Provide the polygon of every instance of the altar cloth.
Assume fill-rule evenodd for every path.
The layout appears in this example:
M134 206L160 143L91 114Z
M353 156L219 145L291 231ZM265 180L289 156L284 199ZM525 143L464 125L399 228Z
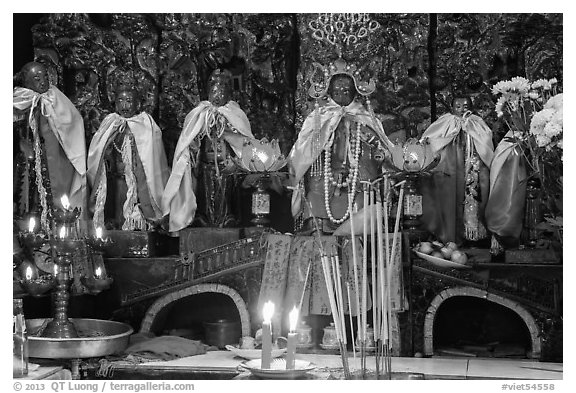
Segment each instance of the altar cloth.
M524 379L559 380L563 378L563 363L556 363L540 362L531 360L501 359L490 359L447 357L417 358L400 357L391 357L392 373L423 374L425 379ZM231 372L236 371L240 374L234 379L244 379L250 374L237 367L246 360L236 356L231 351L212 351L205 354L165 361L139 364L128 368L136 367L139 371L152 370L186 370ZM332 371L342 370L341 355L329 354L303 354L297 353L296 358L313 363L317 367L310 375L310 379L328 379ZM350 352L348 357L351 369L359 369L359 355L355 360ZM367 369L375 369L375 356L367 356ZM122 369L123 365L117 368Z

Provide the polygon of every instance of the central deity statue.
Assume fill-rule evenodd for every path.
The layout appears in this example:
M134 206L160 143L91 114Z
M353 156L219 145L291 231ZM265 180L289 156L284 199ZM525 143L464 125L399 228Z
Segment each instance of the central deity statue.
M317 99L315 109L305 120L297 140L290 153L289 159L290 171L296 185L292 197L292 213L298 226L302 225L302 233L311 232L318 228L325 233L331 233L350 216L352 212L363 208L363 201L359 193L362 189L360 182L375 180L381 174L381 163L387 151L392 144L384 132L382 124L374 115L370 106L370 101L366 99L367 109L360 100L360 96L366 97L375 90L375 80L368 83L360 81L360 74L354 65L349 65L340 57L324 73L325 85L313 82L308 94ZM324 97L322 105L318 102ZM319 220L315 224L313 218Z
M160 205L163 190L169 175L169 169L162 140L161 129L147 112L139 112L139 93L134 89L123 85L116 91L115 102L116 112L109 115L104 119L90 144L88 158L88 179L92 189L89 207L93 214L94 228L107 226L112 229L133 230L148 230L162 217Z
M243 145L247 138L253 138L249 121L245 113L236 102L231 100L232 92L232 75L227 71L216 70L211 74L208 84L208 100L200 102L186 117L175 151L172 172L167 184L162 201L163 215L169 215L169 232L175 232L194 224L199 226L222 227L232 227L238 223L231 207L235 183L232 157L241 158Z

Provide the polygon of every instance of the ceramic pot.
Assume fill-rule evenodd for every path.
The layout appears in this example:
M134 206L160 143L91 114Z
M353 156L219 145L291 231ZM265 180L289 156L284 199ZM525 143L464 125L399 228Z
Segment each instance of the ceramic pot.
M324 328L324 332L322 341L322 345L325 347L337 347L339 344L334 323L332 322L330 325Z
M308 347L312 345L312 336L311 334L312 328L305 323L301 323L297 328L296 330L298 335L297 338L297 346L300 347Z
M233 345L239 342L241 335L241 329L240 322L225 320L224 318L213 322L205 322L203 323L205 334L205 344L212 345L224 349L226 345Z

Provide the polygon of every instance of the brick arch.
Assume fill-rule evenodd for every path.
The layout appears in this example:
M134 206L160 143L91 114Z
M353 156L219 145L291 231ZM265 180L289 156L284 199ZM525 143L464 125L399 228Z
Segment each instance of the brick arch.
M143 319L140 330L141 333L149 333L153 325L155 318L162 309L171 303L186 297L202 293L218 293L226 295L230 297L236 306L240 315L242 336L250 336L250 318L246 304L237 291L225 285L212 283L214 284L200 284L176 291L161 297L152 304L147 311Z
M531 314L522 306L519 303L477 288L467 287L460 287L456 288L450 288L442 291L433 299L426 313L424 324L424 355L429 356L433 355L433 325L436 314L441 304L446 300L455 296L468 296L481 298L504 306L516 313L524 322L528 328L531 339L532 346L531 357L539 360L541 353L541 342L539 328Z

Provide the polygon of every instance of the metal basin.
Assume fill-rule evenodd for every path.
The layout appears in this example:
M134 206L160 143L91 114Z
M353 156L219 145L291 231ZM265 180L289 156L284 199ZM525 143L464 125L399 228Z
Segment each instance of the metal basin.
M123 323L111 321L91 319L69 319L75 326L80 337L76 338L48 338L35 336L45 323L51 320L51 317L47 319L30 319L26 320L29 342L29 356L36 358L65 359L72 359L96 357L100 357L122 352L128 346L129 336L133 333L133 329L128 325Z

